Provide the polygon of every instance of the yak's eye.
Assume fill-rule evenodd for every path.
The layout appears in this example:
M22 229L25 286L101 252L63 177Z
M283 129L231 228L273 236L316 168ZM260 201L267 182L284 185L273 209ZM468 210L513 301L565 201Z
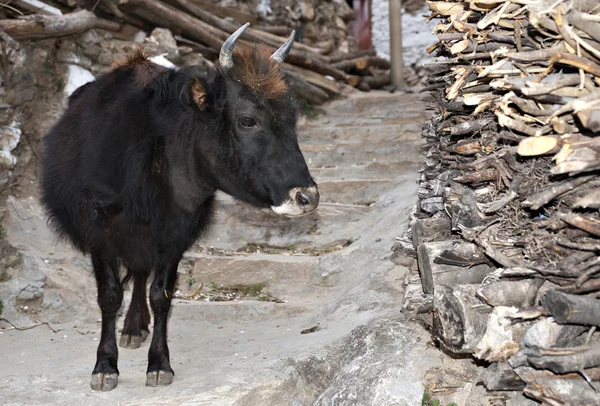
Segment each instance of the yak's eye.
M257 124L254 118L250 116L241 116L239 119L239 123L241 127L246 128L252 128L256 126Z

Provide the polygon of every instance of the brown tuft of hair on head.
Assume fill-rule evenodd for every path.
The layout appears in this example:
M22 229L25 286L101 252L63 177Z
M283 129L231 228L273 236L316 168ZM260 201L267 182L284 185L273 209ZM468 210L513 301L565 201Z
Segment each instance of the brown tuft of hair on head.
M126 55L124 59L117 60L110 66L110 70L115 70L122 66L133 67L136 65L146 62L148 58L144 51L143 47L137 47L133 53Z
M111 72L122 67L126 67L131 68L134 72L135 83L141 86L145 86L151 82L156 77L167 70L165 67L156 64L149 60L147 55L144 52L143 47L137 47L135 51L125 57L125 59L115 61L110 68Z
M245 85L254 91L271 99L275 99L281 96L287 90L287 86L280 72L280 66L270 58L271 54L271 50L264 46L255 46L253 47L244 47L240 50L234 51L235 72L242 82Z

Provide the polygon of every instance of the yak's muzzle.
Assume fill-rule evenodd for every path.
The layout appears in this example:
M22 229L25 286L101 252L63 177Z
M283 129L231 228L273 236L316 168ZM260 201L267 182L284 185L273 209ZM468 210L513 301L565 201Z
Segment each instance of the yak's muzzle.
M277 214L291 217L298 216L308 213L316 209L320 198L317 186L310 186L312 187L294 188L289 191L289 199L285 200L280 206L271 206L272 211Z

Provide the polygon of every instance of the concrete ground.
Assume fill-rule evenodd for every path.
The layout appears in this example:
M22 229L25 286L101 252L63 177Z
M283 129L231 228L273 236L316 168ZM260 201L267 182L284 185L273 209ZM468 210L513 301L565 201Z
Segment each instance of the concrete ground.
M93 392L88 385L101 329L90 262L54 238L48 229L36 196L9 198L3 228L8 242L17 249L22 262L7 281L0 283L5 317L18 326L40 321L49 323L24 331L1 330L0 400L3 405L152 405L420 405L427 370L441 367L439 352L427 345L429 334L406 318L402 305L409 270L390 261L392 243L406 231L409 214L415 204L420 155L420 129L428 118L418 95L371 92L330 103L318 118L301 122L299 129L301 148L322 195L322 203L314 214L295 219L283 219L220 195L215 227L187 255L180 268L179 298L175 300L169 324L169 344L175 379L170 386L154 388L144 387L149 339L138 349L119 349L119 385L108 393ZM279 300L275 302L246 299L215 301L185 299L201 281L205 286L266 284L263 290ZM313 326L315 331L304 335L300 332Z

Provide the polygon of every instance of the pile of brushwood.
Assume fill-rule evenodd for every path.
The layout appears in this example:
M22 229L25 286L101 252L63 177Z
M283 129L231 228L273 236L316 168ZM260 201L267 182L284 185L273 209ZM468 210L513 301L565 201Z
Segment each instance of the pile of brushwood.
M244 23L251 22L251 27L241 37L240 46L250 46L259 42L275 50L283 44L292 30L296 30L296 41L282 68L290 86L294 89L298 97L312 104L318 105L341 93L345 85L366 91L390 84L389 61L378 57L374 50L357 51L350 27L355 14L345 1L330 1L320 2L315 6L309 1L300 2L297 10L289 10L295 17L290 19L288 26L274 25L257 13L251 14L232 7L224 7L206 0L102 0L98 1L78 0L12 0L0 8L0 29L16 40L23 40L64 37L91 29L124 40L135 40L140 31L150 32L154 27L169 28L175 35L177 45L183 48L190 48L211 62L216 61L222 43ZM325 17L331 22L331 28L322 22ZM315 41L320 37L330 39L325 41ZM325 11L331 15L324 16Z
M600 269L600 62L600 3L596 0L460 0L429 2L432 18L441 19L435 31L439 40L427 50L440 58L427 82L427 96L436 113L422 132L425 144L417 206L411 226L411 236L424 292L429 300L421 309L422 314L430 311L433 337L446 352L472 357L485 366L480 381L491 391L523 391L527 396L549 405L600 405Z

